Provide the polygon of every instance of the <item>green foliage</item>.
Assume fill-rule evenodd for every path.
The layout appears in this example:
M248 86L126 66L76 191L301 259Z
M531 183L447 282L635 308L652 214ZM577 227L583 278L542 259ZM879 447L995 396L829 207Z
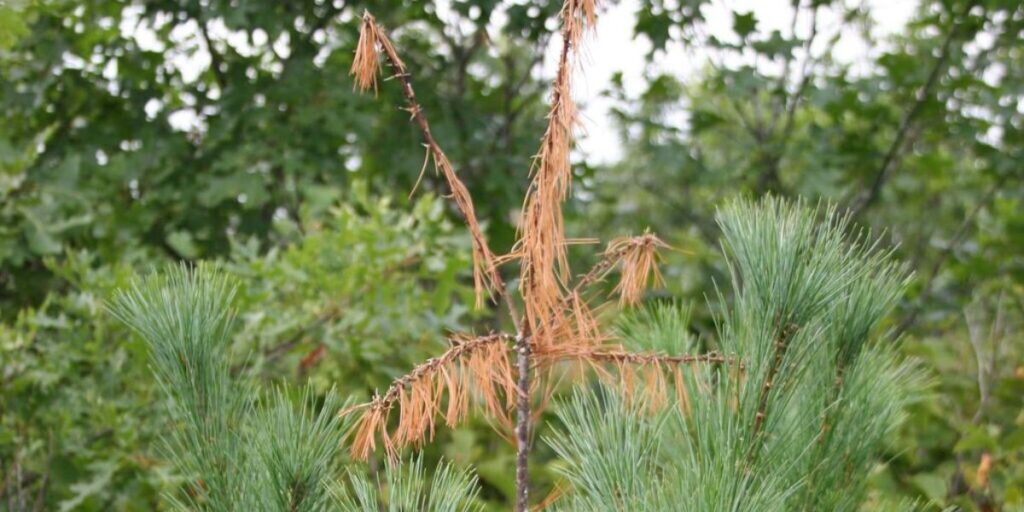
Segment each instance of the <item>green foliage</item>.
M265 251L253 240L237 242L225 270L243 279L239 307L249 312L242 318L239 343L254 354L248 362L251 368L267 376L287 375L295 370L312 374L316 386L326 389L335 384L354 393L386 386L392 378L442 346L440 333L467 329L471 319L472 291L465 280L470 264L469 237L444 215L442 199L428 195L416 202L410 212L403 212L387 199L375 199L354 192L348 202L329 208L314 222L306 222L294 244Z
M151 407L153 396L148 372L135 362L145 351L118 323L103 313L103 302L115 289L127 285L132 274L131 264L99 265L94 255L84 252L71 252L61 260L48 260L47 266L69 283L66 291L52 294L39 308L24 307L12 321L0 323L0 467L4 473L3 506L20 511L16 496L20 495L27 510L34 506L46 510L95 510L157 507L160 489L173 478L148 452L147 446L154 441L166 416ZM20 472L22 483L14 486L12 478Z
M649 414L638 404L626 404L617 392L602 387L597 391L578 391L557 409L557 414L564 428L553 433L548 440L560 458L559 473L572 484L570 496L560 499L559 510L592 511L613 509L660 510L672 509L664 502L663 481L655 475L661 473L660 457L664 417Z
M28 35L29 29L23 18L26 14L26 5L28 2L24 0L12 0L0 6L0 50L4 50L9 48L15 44L19 39Z
M303 209L318 202L321 190L347 188L353 178L368 181L376 193L411 190L423 158L413 126L403 130L407 114L356 95L346 74L357 36L347 23L367 6L379 11L386 26L405 27L397 41L421 83L441 86L420 88L420 101L431 114L433 130L478 196L493 199L480 206L499 244L511 246L514 227L507 221L524 188L519 173L532 152L541 117L543 83L527 70L543 42L544 24L558 12L543 1L522 2L523 13L498 46L490 47L473 31L453 35L433 4L403 0L380 2L250 2L241 8L229 1L189 1L129 2L93 0L82 2L5 2L0 11L0 105L5 121L0 129L0 255L3 302L39 304L55 277L37 262L66 246L91 248L107 259L116 259L124 246L141 246L189 260L228 255L231 234L276 242L275 218L301 219ZM452 15L465 27L485 27L498 4L491 2L461 2ZM398 91L383 91L383 104L398 105ZM421 189L440 190L440 181L428 175ZM453 59L438 55L437 45L442 44ZM541 7L539 17L524 14Z
M337 487L335 494L340 510L348 512L375 510L398 512L425 510L444 512L467 512L482 509L473 502L478 492L475 478L469 472L457 469L446 463L440 464L428 479L421 456L407 461L400 461L386 465L383 481L375 482L358 473L349 473L349 488Z
M168 450L179 470L190 482L176 507L182 510L229 511L251 497L250 479L260 471L253 471L245 423L253 407L251 393L232 378L228 353L233 317L231 304L236 288L226 279L203 265L194 272L182 267L148 279L128 291L118 294L111 309L113 314L144 338L150 350L153 370L168 401L172 419L184 425L167 438Z
M734 363L686 371L681 391L664 412L652 414L642 394L620 398L611 393L580 393L558 412L564 429L548 440L567 463L562 472L574 488L568 510L602 510L627 507L642 510L858 510L866 497L866 482L883 446L905 419L905 409L922 387L921 374L877 338L877 324L891 309L905 285L899 268L861 239L849 237L847 221L826 210L825 222L815 220L822 211L771 198L758 204L737 200L721 210L719 218L733 283L731 305L722 313L716 349L743 362L742 372ZM659 327L641 333L660 338ZM666 315L664 307L649 315Z
M587 185L587 203L577 229L592 234L596 225L608 236L645 225L688 254L669 254L665 270L669 296L694 304L692 330L708 341L713 330L716 296L706 305L701 299L729 274L716 249L719 231L713 217L716 206L740 192L758 196L764 193L826 201L852 213L856 221L882 234L878 243L914 273L907 292L886 324L902 337L900 352L915 356L938 385L935 395L912 407L906 431L872 479L872 506L880 510L904 497L923 500L936 511L955 506L968 510L1017 505L1021 455L1010 441L957 453L959 439L984 437L1002 439L1021 429L1019 393L989 393L980 423L970 421L982 400L963 312L974 299L985 300L993 318L999 296L1012 305L1024 285L1023 259L1019 250L1024 189L1020 168L1024 116L1018 101L1023 83L1019 34L1024 24L1017 2L947 2L920 2L907 28L892 35L880 35L882 11L838 2L798 2L792 29L775 30L741 10L732 13L736 37L721 34L701 20L700 2L656 3L638 17L637 33L650 37L655 64L660 50L678 40L688 45L699 72L685 75L667 66L649 66L641 91L630 90L621 79L608 90L625 150L622 159L596 170ZM990 379L992 389L1016 390L1015 366L1007 360ZM891 158L874 202L858 210L858 202L870 192L890 152ZM974 477L985 453L994 458L988 487ZM852 60L837 49L854 41L873 50ZM1006 321L1019 317L1019 308L1004 306Z
M1004 504L1007 511L1024 504L1024 419L1020 414L1021 397L1024 392L1024 372L1020 363L1024 354L1024 305L1019 291L1001 289L992 295L982 294L966 308L963 317L952 320L942 336L932 335L909 343L905 350L927 363L933 379L939 383L935 393L912 409L908 427L899 438L900 450L896 451L887 471L878 475L875 486L885 494L900 489L900 475L914 475L910 483L913 490L934 505L952 503L968 510L980 503ZM981 481L981 468L986 457L992 463L985 482Z
M234 300L243 313L225 350L233 368L257 378L289 378L298 373L310 376L318 404L335 385L349 397L365 397L419 359L439 350L445 332L465 329L471 317L461 304L471 304L468 240L445 215L439 198L424 196L408 214L400 212L388 201L355 196L339 206L330 194L318 214L307 217L301 228L289 223L279 224L280 234L289 233L295 242L262 250L254 242L236 242L231 258L219 266L238 286ZM41 499L43 509L66 510L157 509L160 494L178 486L183 475L168 464L165 452L156 452L158 434L168 429L166 409L155 397L160 391L143 365L145 347L103 311L103 301L128 286L135 271L150 272L160 259L151 253L126 251L120 264L107 264L94 253L82 251L47 260L47 270L68 283L66 291L56 292L38 308L24 308L15 320L0 323L4 386L0 390L0 455L6 476L20 470L25 485L4 488L6 506L7 492L24 494L27 509ZM464 448L477 454L470 461L486 457L479 440Z
M336 414L342 403L333 392L328 393L319 404L308 388L304 388L298 400L299 406L297 411L287 393L287 388L279 388L272 393L271 397L252 421L257 431L252 435L251 444L262 466L267 469L262 479L255 482L252 489L261 507L267 510L328 510L332 499L330 489L335 476L332 470L338 464L337 460L345 426Z
M650 306L628 311L619 319L615 329L615 334L630 349L639 352L648 352L660 354L686 354L693 353L697 347L697 340L689 330L692 307L673 303L658 302Z
M390 465L380 489L358 473L350 472L351 494L335 482L343 434L352 425L344 425L336 412L344 408L332 390L318 404L307 387L302 391L297 410L285 388L279 388L257 403L255 388L246 380L233 377L228 352L233 324L232 304L238 287L227 276L204 264L193 270L180 265L136 284L132 289L118 294L110 310L145 339L150 350L153 369L166 396L172 418L180 425L166 437L167 455L186 479L184 491L168 496L176 509L221 511L242 510L290 511L361 510L410 510L465 511L477 509L475 479L468 473L443 464L427 482L421 457L406 466Z

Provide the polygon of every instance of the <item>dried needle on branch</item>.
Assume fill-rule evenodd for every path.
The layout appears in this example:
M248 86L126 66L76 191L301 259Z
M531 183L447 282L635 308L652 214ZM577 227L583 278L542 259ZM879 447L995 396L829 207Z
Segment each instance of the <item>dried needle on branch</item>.
M433 438L436 424L435 412L442 412L446 425L453 427L462 421L468 412L471 401L480 403L489 416L509 425L507 411L512 408L516 394L516 385L508 354L508 342L514 338L503 333L476 337L460 334L451 338L452 347L439 357L429 359L415 368L409 373L394 380L386 392L367 404L341 411L342 416L364 408L355 430L351 450L354 459L366 460L375 449L378 435L389 457L395 458L399 446L418 443ZM397 404L399 411L399 421L393 434L388 433L387 420Z
M364 460L377 449L378 438L388 457L395 458L400 447L419 444L433 438L439 417L450 429L462 422L473 404L483 409L488 417L507 427L512 425L508 414L517 406L518 384L509 353L514 336L507 334L491 334L483 336L456 335L451 338L452 347L442 355L425 361L407 374L395 379L384 394L376 396L371 402L341 411L342 416L362 411L352 438L351 453L354 458ZM677 394L683 393L680 367L710 364L734 365L742 370L742 364L734 358L714 353L676 356L629 352L613 346L558 346L533 354L535 366L552 366L562 362L586 363L605 378L612 377L601 365L613 365L618 371L618 380L629 393L638 386L638 380L647 392L662 397L666 380L665 373L674 368ZM398 419L393 431L389 431L388 421L397 407ZM650 401L653 406L660 406L665 400ZM643 369L639 379L632 367Z
M654 235L649 233L638 237L626 237L613 240L609 245L606 251L606 256L621 262L621 278L614 291L620 295L620 304L635 304L639 302L645 289L652 280L655 286L661 285L662 278L658 265L659 256L657 250L670 247Z
M579 47L586 27L594 27L596 22L596 0L567 0L562 7L563 41L558 68L552 87L552 94L547 127L531 171L532 180L524 202L523 217L517 249L521 257L521 283L527 322L537 345L555 343L554 334L547 329L551 325L565 323L559 303L563 286L569 273L561 202L568 196L572 178L570 155L574 129L577 123L577 108L572 97L571 72L571 51Z
M448 158L432 135L428 121L421 108L412 85L411 76L387 35L369 12L364 12L356 52L350 73L355 77L357 87L364 92L372 88L376 91L378 70L381 50L390 64L402 86L402 91L407 103L406 109L419 127L436 171L444 177L450 190L450 194L460 212L464 217L472 238L474 279L478 307L482 307L484 295L500 294L506 300L514 322L518 322L518 314L513 303L508 298L504 283L500 276L495 255L488 245L479 223L469 191L459 178Z

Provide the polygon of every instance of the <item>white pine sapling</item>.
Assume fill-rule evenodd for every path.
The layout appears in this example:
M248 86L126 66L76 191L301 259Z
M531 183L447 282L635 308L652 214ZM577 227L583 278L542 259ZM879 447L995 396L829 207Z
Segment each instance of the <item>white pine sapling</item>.
M558 409L563 428L547 440L569 462L561 471L572 489L559 505L566 510L609 510L625 505L639 511L858 510L864 500L867 477L890 434L901 424L904 408L922 387L921 377L908 363L900 361L879 326L902 292L908 276L864 235L851 236L848 222L834 212L769 198L759 203L743 200L731 203L718 213L732 282L731 303L720 316L716 350L736 355L743 364L741 371L724 366L682 374L683 392L673 397L673 406L651 414L644 393L599 393L600 400L583 391ZM686 309L660 306L649 313L632 317L620 327L624 339L645 348L671 350L664 327L677 327L680 340L690 339L679 319L686 319ZM684 340L678 348L688 350L692 343Z

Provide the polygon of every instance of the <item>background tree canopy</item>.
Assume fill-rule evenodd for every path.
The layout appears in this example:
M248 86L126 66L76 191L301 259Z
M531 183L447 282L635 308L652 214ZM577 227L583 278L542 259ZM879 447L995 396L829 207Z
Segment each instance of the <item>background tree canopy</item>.
M143 344L105 312L104 302L133 275L176 261L214 260L240 280L241 326L233 345L240 371L265 380L311 380L324 394L334 384L344 396L363 398L441 347L444 334L457 329L484 330L503 321L499 312L473 310L469 239L446 200L442 178L427 173L416 197L406 198L423 166L424 151L396 87L381 86L377 98L357 95L348 74L362 11L369 6L399 44L434 132L476 199L493 248L510 251L532 157L545 124L547 85L544 62L561 2L544 0L420 2L407 0L282 2L204 0L107 1L16 0L0 4L0 481L0 503L13 510L132 510L157 508L160 493L181 481L154 450L155 439L171 425L153 401L157 390L144 366ZM787 30L770 29L752 12L705 0L652 0L635 11L635 36L650 48L639 95L619 75L605 92L624 151L617 162L576 161L574 195L567 208L567 233L608 236L651 229L677 248L665 261L666 284L646 300L692 302L697 340L715 336L709 302L728 271L717 250L716 207L735 195L800 197L834 204L874 232L914 273L911 290L886 322L900 337L899 350L915 358L936 383L929 398L913 407L911 419L869 483L876 502L916 497L933 506L988 510L1024 508L1024 44L1024 6L1013 0L922 0L903 32L879 39L871 29L876 13L867 3L817 0L777 1L793 18ZM479 499L500 510L513 494L512 449L481 421L440 435L423 457L476 465L484 488ZM534 477L550 488L558 474L554 454L538 449ZM873 51L853 64L837 57L837 47L856 37ZM728 38L707 29L711 10L728 10L733 26ZM696 73L681 73L680 53L696 63Z

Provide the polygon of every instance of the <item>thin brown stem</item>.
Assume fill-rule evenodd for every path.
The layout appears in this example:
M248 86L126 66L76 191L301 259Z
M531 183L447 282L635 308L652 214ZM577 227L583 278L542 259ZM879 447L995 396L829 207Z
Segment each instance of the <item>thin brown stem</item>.
M209 69L212 71L218 85L223 93L223 89L227 86L227 78L224 69L224 58L216 48L209 34L206 21L200 13L196 13L196 22L199 28L199 32L210 56L210 62Z
M767 407L771 392L775 385L775 380L782 365L790 339L796 330L796 326L791 324L782 328L776 338L774 346L774 354L761 388L754 420L753 435L755 442L762 430L767 417ZM751 446L751 457L755 456L757 452L756 444Z
M598 262L585 274L580 277L572 290L576 293L581 293L589 287L603 280L604 278L612 269L625 255L628 250L628 247L624 247L614 252L606 252Z
M526 310L525 325L529 332L519 329L517 344L518 381L517 386L518 399L516 424L517 446L516 473L516 512L528 512L529 476L530 384L529 375L531 334L535 343L552 343L551 334L543 328L560 320L559 297L561 282L558 275L567 275L569 271L565 248L561 203L567 196L571 174L569 159L569 146L576 114L571 96L570 75L570 51L580 37L582 22L576 11L580 6L573 0L567 0L562 9L563 41L556 78L553 84L549 125L544 135L524 204L524 219L519 242L521 246L521 292ZM593 3L584 8L587 20L593 23Z
M412 119L419 128L436 169L444 175L456 205L465 218L474 243L474 277L479 302L483 288L505 301L516 330L515 339L517 378L514 383L504 377L511 372L504 352L492 344L508 340L508 335L495 335L464 341L443 355L418 366L409 374L395 380L387 392L370 403L357 429L353 452L365 457L373 451L378 431L389 454L394 454L394 444L386 429L387 416L397 402L403 416L394 439L399 443L422 439L425 431L433 432L433 415L443 389L449 389L449 410L452 403L462 404L465 396L446 369L473 347L487 347L469 358L481 355L490 360L470 364L471 369L494 362L503 369L496 378L492 371L485 371L481 382L488 387L494 378L510 385L505 390L506 400L514 399L517 412L516 512L528 511L528 464L530 440L530 384L531 344L553 343L552 334L545 329L569 321L560 316L560 293L569 270L565 249L561 203L567 196L571 175L569 150L576 114L570 91L570 49L579 42L584 26L594 26L596 4L595 0L566 0L562 9L564 42L552 97L549 125L534 170L534 180L528 191L524 207L524 226L520 240L521 288L527 316L521 317L498 270L498 260L487 244L475 216L472 199L434 138L414 91L410 74L385 33L377 26L373 17L366 12L352 71L361 90L376 89L377 51L382 49L401 86ZM497 409L496 400L487 400L492 413ZM407 405L413 410L406 418Z
M530 345L528 337L520 335L516 337L517 367L518 371L517 392L517 408L516 431L517 448L516 471L516 511L524 512L528 510L529 484L528 462L530 438L530 385Z
M597 350L587 354L585 358L599 362L628 363L640 365L647 365L656 364L661 365L703 363L714 364L739 365L740 369L745 368L742 362L736 358L723 355L716 352L694 355L678 355L674 356L645 353L638 353L615 350Z

